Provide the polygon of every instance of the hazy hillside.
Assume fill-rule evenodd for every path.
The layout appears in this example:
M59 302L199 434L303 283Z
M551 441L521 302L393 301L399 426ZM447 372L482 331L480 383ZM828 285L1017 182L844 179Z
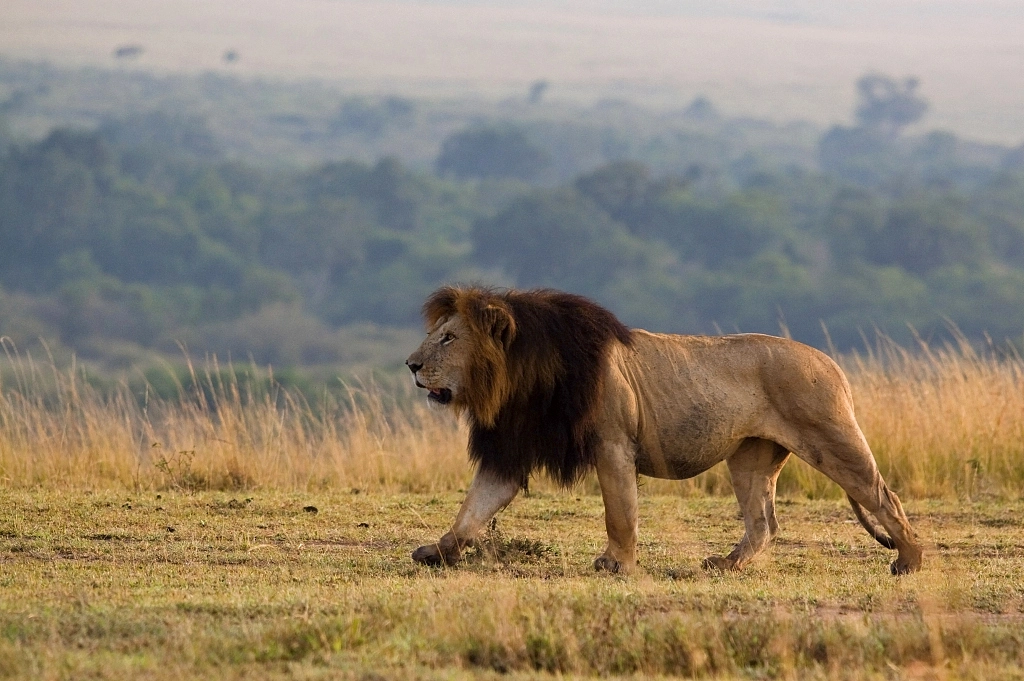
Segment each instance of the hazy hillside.
M0 333L25 350L43 339L60 363L72 357L106 370L156 366L189 352L333 374L353 368L398 365L417 335L419 302L438 283L456 281L567 288L594 296L632 324L668 331L783 330L817 346L860 347L879 329L903 341L941 341L956 326L974 342L1024 341L1024 91L1015 86L1024 57L1024 8L1009 0L867 0L830 6L808 0L698 2L375 0L156 2L11 0L0 26Z
M929 112L927 83L872 74L849 86L859 97L851 125L827 127L730 117L705 97L668 112L612 100L585 106L549 100L539 84L512 103L359 95L310 83L255 83L224 76L162 76L2 62L4 151L0 157L0 333L24 349L45 338L51 353L117 369L210 354L279 367L318 367L322 376L353 367L398 366L418 336L418 307L426 294L442 282L477 281L498 285L555 286L594 296L632 325L673 332L786 331L811 344L859 347L879 329L905 342L916 335L939 342L954 324L973 340L1020 341L1024 325L1024 157L1023 148L985 144L944 132L914 133Z

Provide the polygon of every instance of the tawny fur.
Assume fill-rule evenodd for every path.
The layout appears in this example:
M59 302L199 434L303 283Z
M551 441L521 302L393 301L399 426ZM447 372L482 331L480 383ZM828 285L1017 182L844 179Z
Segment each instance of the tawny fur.
M912 572L920 568L922 551L898 498L885 484L855 419L850 388L838 365L817 350L789 340L753 334L718 337L664 335L626 329L609 311L584 298L551 290L498 292L490 289L445 287L434 293L423 306L428 336L407 362L419 385L430 390L431 396L467 415L471 426L469 452L478 465L478 473L453 527L437 544L420 547L413 557L422 562L455 562L497 511L509 504L532 472L542 468L563 484L571 484L589 469L596 470L604 501L608 546L595 562L595 568L628 572L636 566L637 473L668 479L690 478L723 461L727 461L747 531L730 555L708 557L706 567L739 570L771 542L778 530L774 504L776 480L791 451L833 479L845 490L859 520L882 545L899 550L893 573ZM879 520L888 536L868 520L865 509Z

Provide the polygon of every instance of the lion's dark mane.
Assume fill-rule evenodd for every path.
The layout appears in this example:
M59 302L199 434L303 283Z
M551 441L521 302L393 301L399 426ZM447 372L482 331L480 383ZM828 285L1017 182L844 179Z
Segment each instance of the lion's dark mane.
M507 372L513 387L490 428L470 417L469 455L480 467L504 479L525 483L532 472L541 467L555 480L566 487L574 483L596 462L597 424L610 343L631 344L631 332L610 311L581 296L547 289L497 292L489 289L447 289L479 299L475 307L496 305L510 312L515 325L514 338L505 349Z

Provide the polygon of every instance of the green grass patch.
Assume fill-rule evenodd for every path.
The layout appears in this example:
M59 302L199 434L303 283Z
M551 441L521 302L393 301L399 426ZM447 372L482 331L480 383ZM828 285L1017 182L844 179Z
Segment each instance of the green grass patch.
M889 552L873 544L839 500L782 499L778 511L783 532L773 549L740 574L710 574L698 568L703 556L728 550L743 532L734 501L726 498L684 498L646 493L641 502L641 575L626 579L592 572L591 560L604 547L603 510L598 495L537 493L519 499L496 520L484 543L458 568L430 569L412 564L411 549L442 534L461 501L461 494L421 495L340 492L158 493L9 490L0 493L0 678L377 678L420 678L663 675L703 678L1019 678L1024 659L1024 536L1020 502L909 501L907 511L930 547L922 573L897 579L888 575Z

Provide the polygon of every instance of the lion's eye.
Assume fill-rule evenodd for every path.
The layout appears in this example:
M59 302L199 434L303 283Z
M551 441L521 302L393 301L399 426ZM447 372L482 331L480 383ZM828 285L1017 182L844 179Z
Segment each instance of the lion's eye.
M442 337L440 343L444 346L448 345L455 340L455 336L450 333L445 333Z

